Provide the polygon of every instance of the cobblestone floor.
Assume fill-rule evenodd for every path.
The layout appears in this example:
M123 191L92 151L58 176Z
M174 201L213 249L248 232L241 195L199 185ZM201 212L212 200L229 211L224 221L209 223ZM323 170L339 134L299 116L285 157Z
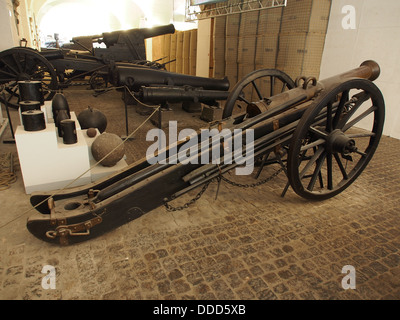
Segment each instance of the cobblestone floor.
M400 141L384 136L370 165L349 189L332 199L321 202L311 202L301 199L290 190L283 199L280 195L286 183L284 174L265 185L257 188L243 189L222 183L217 200L215 200L217 186L214 182L199 201L189 209L172 213L161 207L140 218L91 241L67 247L47 244L33 237L26 229L26 216L16 218L30 208L29 196L25 194L20 171L17 181L10 189L0 192L1 225L0 230L0 299L182 299L293 300L338 299L345 300L400 299L400 170ZM96 98L85 92L66 92L72 110L77 112L91 103L106 113L109 120L109 132L124 134L123 104L118 93L112 93ZM344 290L342 286L342 268L347 265L355 266L356 274L356 289ZM128 161L137 160L144 146L142 138L147 131L145 127L133 141L129 142ZM42 289L42 268L46 265L54 266L56 271L56 289ZM198 120L198 115L177 111L178 119L190 120L194 126L204 124ZM133 128L145 118L132 111L129 116ZM183 204L199 191L197 190L174 201L175 205ZM271 175L277 168L272 166L263 172L263 178ZM3 150L15 150L15 146L1 145Z

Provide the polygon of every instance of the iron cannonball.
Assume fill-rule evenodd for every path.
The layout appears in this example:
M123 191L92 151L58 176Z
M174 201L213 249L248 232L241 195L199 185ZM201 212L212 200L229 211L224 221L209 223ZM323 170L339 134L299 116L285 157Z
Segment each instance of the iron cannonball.
M125 150L122 139L118 135L111 133L103 133L97 137L94 141L91 147L91 151L94 158L98 163L101 160L100 164L106 167L111 167L118 163L124 156ZM106 155L107 157L103 159Z
M107 124L107 119L105 115L100 111L94 108L90 107L88 107L88 108L79 113L78 117L77 118L82 129L96 128L98 129L100 133L102 133L106 130Z
M86 133L88 137L93 138L97 135L97 130L94 128L89 128Z

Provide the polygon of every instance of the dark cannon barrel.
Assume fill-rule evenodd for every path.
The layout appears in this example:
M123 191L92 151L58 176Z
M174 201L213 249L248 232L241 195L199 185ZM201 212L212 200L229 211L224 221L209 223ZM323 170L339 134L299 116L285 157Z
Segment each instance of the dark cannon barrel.
M150 28L145 28L139 29L139 30L145 39L154 37L166 34L172 34L175 32L175 28L173 24L168 24L170 25L158 26Z
M148 69L131 66L116 66L113 73L113 80L115 85L120 86L127 86L137 92L142 86L154 86L158 85L179 86L187 86L197 88L201 88L205 90L215 90L228 91L230 86L228 78L218 79L193 76L165 71L164 70Z
M193 102L200 102L204 103L211 102L218 100L226 100L229 94L229 91L209 90L196 89L187 87L143 87L139 93L139 98L144 102L154 102L158 103L167 102L182 102L186 101Z
M64 55L63 50L59 49L42 49L39 53L45 58L50 61L50 60L63 59L64 57Z
M121 35L133 36L136 38L144 39L158 36L166 34L175 33L175 28L173 24L168 24L170 25L159 26L151 28L137 28L126 30L122 30L111 32L102 33L103 37L103 41L106 45L108 47L117 43Z

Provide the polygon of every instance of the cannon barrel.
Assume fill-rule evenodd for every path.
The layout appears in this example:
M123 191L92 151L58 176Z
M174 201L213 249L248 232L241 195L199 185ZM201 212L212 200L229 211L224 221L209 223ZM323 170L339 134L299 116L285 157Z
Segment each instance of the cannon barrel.
M374 60L366 60L359 67L340 74L335 76L318 81L313 77L308 78L304 77L299 77L296 81L297 87L293 89L274 96L266 100L262 100L253 102L247 106L247 111L250 117L253 117L262 114L262 117L271 117L276 115L302 103L304 103L314 98L315 96L323 91L326 92L344 81L354 78L365 79L372 81L376 80L380 74L380 67ZM224 118L227 118L227 110L224 110ZM303 83L299 82L303 79Z
M142 40L162 35L171 33L171 34L175 32L175 28L173 24L168 24L170 25L159 26L151 28L137 28L126 30L122 30L111 32L106 32L102 34L102 40L106 45L108 47L117 43L121 35L125 35L129 37L134 37L135 39Z
M179 102L184 102L186 101L191 102L212 103L219 100L226 100L229 94L229 91L207 90L200 89L184 86L186 87L169 87L142 87L139 92L138 97L142 102L150 102L160 104L166 102L174 103Z
M43 50L39 52L43 57L50 61L53 60L59 59L63 59L64 57L64 55L63 50L59 49L41 49Z
M122 65L117 65L112 72L112 76L114 85L121 86L126 86L135 91L137 91L143 86L155 86L159 85L178 86L188 86L197 88L201 88L205 90L213 90L228 91L230 85L227 76L223 79L217 79L192 76L170 72L163 70L149 69L132 66Z
M141 87L138 97L141 101L146 102L160 103L165 102L183 102L185 101L206 103L221 100L225 100L229 97L229 92L221 92L217 90L227 90L228 86L221 82L222 86L210 84L215 83L215 79L201 78L189 78L192 82L187 82L187 78L178 76L173 78L169 78L165 76L155 81L151 82L142 77L138 81L144 85L158 85L187 86L185 87L171 87L166 86L156 87ZM290 92L286 92L267 101L264 100L252 103L247 107L247 111L250 116L256 115L262 112L273 108L274 105L286 105L287 101L299 100L304 102L314 97L316 93L322 90L326 90L340 82L354 77L367 79L372 81L378 78L380 73L380 68L378 64L371 60L364 62L357 68L324 80L317 82L315 78L309 78L303 77L304 85L295 89ZM120 73L119 76L120 81L119 85L127 84L129 86L138 89L138 85L134 81L139 77L132 77L129 73L129 68L125 69L119 68ZM189 88L188 86L198 87L196 88ZM203 82L210 82L207 85ZM276 101L272 105L271 101ZM308 85L315 84L312 86Z
M375 80L379 77L380 73L380 67L378 63L372 60L366 60L357 68L348 71L338 75L325 79L320 82L327 91L331 86L352 78L358 78L367 79L371 81Z

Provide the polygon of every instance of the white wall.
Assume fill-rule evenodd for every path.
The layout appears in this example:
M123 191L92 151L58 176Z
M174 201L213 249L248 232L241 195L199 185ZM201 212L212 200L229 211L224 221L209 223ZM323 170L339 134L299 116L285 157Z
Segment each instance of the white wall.
M399 105L400 95L400 0L332 0L331 14L327 34L321 68L320 79L322 79L359 66L363 61L371 59L379 63L382 73L375 83L381 90L384 96L386 104L386 117L384 134L400 139L400 109ZM346 19L347 13L342 13L342 8L347 5L354 6L356 15L355 29L344 29L341 22Z
M10 48L19 45L19 38L17 32L15 21L12 4L11 5L11 0L0 0L0 51L2 51Z
M196 72L196 76L209 77L210 59L210 54L211 32L211 19L206 19L198 22L197 48Z

